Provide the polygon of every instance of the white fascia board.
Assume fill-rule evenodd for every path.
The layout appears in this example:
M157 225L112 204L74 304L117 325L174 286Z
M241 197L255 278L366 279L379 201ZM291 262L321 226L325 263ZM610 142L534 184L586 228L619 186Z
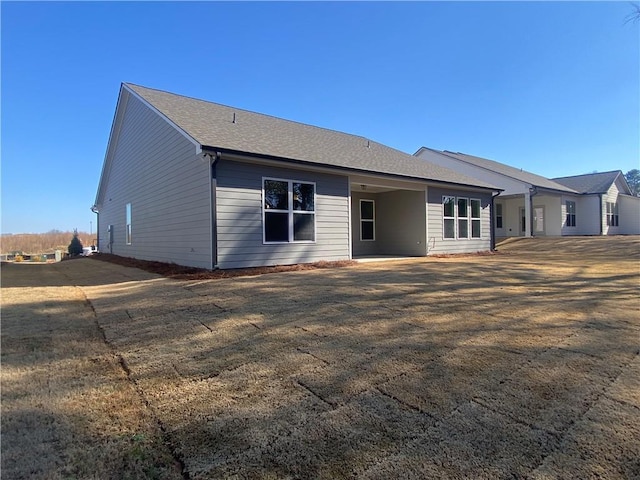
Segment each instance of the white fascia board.
M124 94L122 87L119 92L111 128L108 141L97 191L94 206L101 206L101 197L104 184L110 170L111 162L111 153L114 146L117 141L119 135L122 122L122 118L128 101L128 95Z
M169 124L173 128L177 131L182 135L195 146L196 151L196 155L202 154L202 145L195 139L184 130L176 124L164 114L129 87L125 84L123 84L123 88L146 106L153 111Z

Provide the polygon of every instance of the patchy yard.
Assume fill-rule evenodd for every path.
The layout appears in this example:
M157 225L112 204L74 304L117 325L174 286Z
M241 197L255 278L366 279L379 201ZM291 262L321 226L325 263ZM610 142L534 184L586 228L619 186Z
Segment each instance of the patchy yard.
M503 243L498 255L419 259L234 278L177 280L86 258L52 265L4 265L2 273L2 474L8 478L565 478L640 478L640 239L636 237L525 239Z

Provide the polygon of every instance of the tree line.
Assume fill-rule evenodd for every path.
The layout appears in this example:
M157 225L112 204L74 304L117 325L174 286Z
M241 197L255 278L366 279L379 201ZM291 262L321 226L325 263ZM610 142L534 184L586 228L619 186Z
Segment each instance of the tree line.
M0 249L2 254L11 254L15 253L32 254L52 253L56 250L61 250L66 252L71 241L74 235L74 231L65 231L53 230L46 233L24 234L2 234L0 241ZM91 235L87 232L78 232L78 237L84 246L91 246L96 240L96 234Z

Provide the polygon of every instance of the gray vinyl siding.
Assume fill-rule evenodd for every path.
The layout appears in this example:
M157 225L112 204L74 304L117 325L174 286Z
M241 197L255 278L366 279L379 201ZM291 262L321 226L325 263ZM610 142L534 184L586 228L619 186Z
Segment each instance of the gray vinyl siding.
M129 96L122 119L116 145L112 149L111 164L99 216L99 248L108 253L108 225L114 225L112 253L122 256L206 268L211 268L209 164L196 154L196 146L134 96ZM130 245L125 244L125 206L128 202L132 205L132 241Z
M428 229L428 254L438 254L471 253L490 250L491 246L490 217L490 211L491 195L478 192L429 187L428 192L428 209L427 213ZM443 239L443 212L442 199L444 195L474 199L479 199L481 203L481 238L457 239Z
M378 209L379 205L378 194L367 192L351 192L352 211L351 218L353 245L353 257L381 255L380 246L378 241L380 225L379 222L379 213ZM374 201L374 216L375 220L374 224L375 232L374 234L375 240L361 241L360 210L360 200L370 200Z
M316 262L345 260L350 258L349 234L349 188L348 177L308 171L237 162L223 159L217 165L217 178L216 201L218 267L223 269ZM262 177L314 182L316 187L315 219L316 223L316 241L311 243L264 244L262 218Z
M352 215L353 257L379 255L418 256L426 256L426 203L424 191L402 190L396 190L382 193L352 192ZM360 241L360 203L361 199L375 201L375 241Z

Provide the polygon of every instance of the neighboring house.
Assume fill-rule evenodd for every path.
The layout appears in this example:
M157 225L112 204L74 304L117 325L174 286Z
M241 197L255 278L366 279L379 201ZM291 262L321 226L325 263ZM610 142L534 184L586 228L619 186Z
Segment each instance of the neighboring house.
M588 222L585 218L585 227L579 229L581 234L605 235L620 234L640 234L640 197L633 196L622 171L614 171L557 178L552 180L581 193L580 204L576 205L576 216L581 209L586 212L581 216L588 216ZM570 234L569 229L564 229Z
M125 83L121 87L93 211L98 213L98 250L123 256L207 268L234 268L350 259L370 255L424 256L429 254L485 251L491 248L490 209L493 196L501 190L490 184L361 137Z
M562 211L564 203L577 199L578 192L566 186L535 174L491 160L464 154L430 149L422 146L414 155L421 158L490 183L504 190L494 202L494 235L500 237L545 235L558 236L562 234L564 219Z
M422 147L413 155L500 187L504 191L494 201L494 211L493 220L495 237L536 236L631 234L640 234L640 199L631 196L629 188L620 171L554 179L550 179L507 165L491 160L465 154L446 151L440 151Z

